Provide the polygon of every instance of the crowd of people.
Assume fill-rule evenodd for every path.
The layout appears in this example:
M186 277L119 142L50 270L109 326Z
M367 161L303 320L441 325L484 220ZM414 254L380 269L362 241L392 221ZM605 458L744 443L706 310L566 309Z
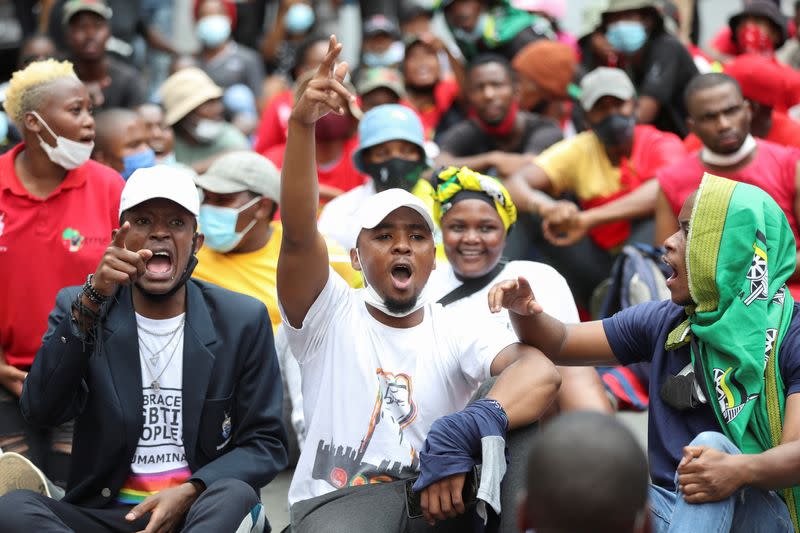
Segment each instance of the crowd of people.
M0 93L0 525L2 531L270 531L260 491L285 469L291 469L289 532L566 532L800 531L800 292L800 1L789 18L774 0L745 0L704 49L698 46L698 8L695 0L604 0L586 8L580 35L563 28L568 0L390 0L351 2L312 0L159 2L144 0L44 0L13 3L23 40ZM627 291L636 280L623 259L644 247L661 250L638 258L669 295L606 314L609 291ZM647 450L613 417L633 394L648 411ZM191 54L171 35L179 7L190 9L197 49ZM359 3L358 36L336 21Z

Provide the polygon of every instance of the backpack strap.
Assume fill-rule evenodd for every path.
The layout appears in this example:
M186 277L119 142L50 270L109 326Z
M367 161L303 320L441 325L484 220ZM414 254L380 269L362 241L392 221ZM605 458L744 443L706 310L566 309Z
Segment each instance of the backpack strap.
M478 292L490 284L500 273L504 269L508 262L508 258L501 258L497 265L488 273L478 278L469 279L440 298L437 302L443 306L446 306L457 301L468 297Z

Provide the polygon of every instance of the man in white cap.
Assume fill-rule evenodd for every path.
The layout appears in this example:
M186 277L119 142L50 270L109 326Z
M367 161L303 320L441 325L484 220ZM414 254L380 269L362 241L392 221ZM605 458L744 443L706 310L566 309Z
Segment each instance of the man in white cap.
M652 242L652 219L658 186L654 176L660 168L685 155L685 150L677 135L660 131L649 125L636 125L636 112L637 101L634 86L623 70L612 68L600 67L586 75L581 82L580 103L590 130L555 144L538 155L533 162L513 175L506 184L519 210L541 217L543 238L534 237L538 251L566 278L578 302L588 308L588 302L595 287L608 276L614 260L613 251L628 241ZM555 199L565 193L573 195L579 202ZM531 228L531 232L539 233L539 228Z
M286 466L286 437L281 421L281 381L266 309L255 299L189 279L204 237L196 231L200 199L189 171L161 165L136 171L123 188L119 210L121 226L96 269L83 286L60 290L41 349L25 383L21 403L22 414L32 423L49 427L76 418L71 472L66 496L60 502L30 491L14 491L0 498L4 532L29 531L34 527L49 531L174 530L234 531L244 519L250 520L261 511L257 491Z
M177 71L164 81L159 90L167 125L174 128L174 149L176 161L191 167L198 173L203 173L216 158L229 151L249 149L249 143L246 137L235 127L224 120L224 107L222 101L223 90L213 82L205 72L196 67L189 67Z
M284 233L278 269L278 294L288 341L301 366L308 435L289 491L293 533L310 531L465 531L475 518L475 508L499 512L499 484L505 470L505 432L536 420L553 400L561 380L557 372L537 350L518 343L507 329L479 323L430 303L424 289L434 265L433 221L425 205L410 192L391 188L364 200L358 219L361 229L350 255L353 267L364 275L366 289L355 291L330 272L324 240L317 228L318 187L313 164L315 121L330 111L340 112L354 96L341 84L347 71L346 63L333 67L342 48L332 36L326 58L293 109L288 133L287 154L282 172L281 199ZM479 384L491 375L500 375L486 397L466 405ZM466 476L483 457L481 486Z

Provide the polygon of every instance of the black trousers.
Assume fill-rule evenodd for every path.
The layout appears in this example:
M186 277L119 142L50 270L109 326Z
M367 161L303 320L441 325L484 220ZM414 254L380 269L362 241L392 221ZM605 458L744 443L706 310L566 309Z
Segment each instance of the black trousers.
M82 507L61 501L54 500L28 490L19 490L0 497L0 529L5 533L27 533L34 530L41 533L60 532L100 533L113 532L136 532L146 528L149 514L133 522L127 522L124 517L133 506L119 506L99 509ZM205 490L190 508L180 529L183 532L234 532L248 513L260 500L253 488L240 480L226 479L214 483Z

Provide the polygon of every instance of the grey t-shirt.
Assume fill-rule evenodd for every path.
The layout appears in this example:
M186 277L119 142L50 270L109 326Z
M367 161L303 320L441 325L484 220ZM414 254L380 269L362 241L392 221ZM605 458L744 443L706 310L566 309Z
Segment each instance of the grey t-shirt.
M470 119L466 119L450 128L441 135L439 145L442 151L457 157L462 157L475 155L499 149L494 137L485 131L474 121ZM553 121L537 114L520 111L525 119L525 130L518 145L511 150L505 150L516 153L537 154L553 144L563 139L563 135L557 124Z
M262 61L260 57L254 50L231 41L220 54L207 62L201 62L200 66L216 84L225 89L236 84L243 84L249 87L256 98L260 97L262 85L265 75Z

